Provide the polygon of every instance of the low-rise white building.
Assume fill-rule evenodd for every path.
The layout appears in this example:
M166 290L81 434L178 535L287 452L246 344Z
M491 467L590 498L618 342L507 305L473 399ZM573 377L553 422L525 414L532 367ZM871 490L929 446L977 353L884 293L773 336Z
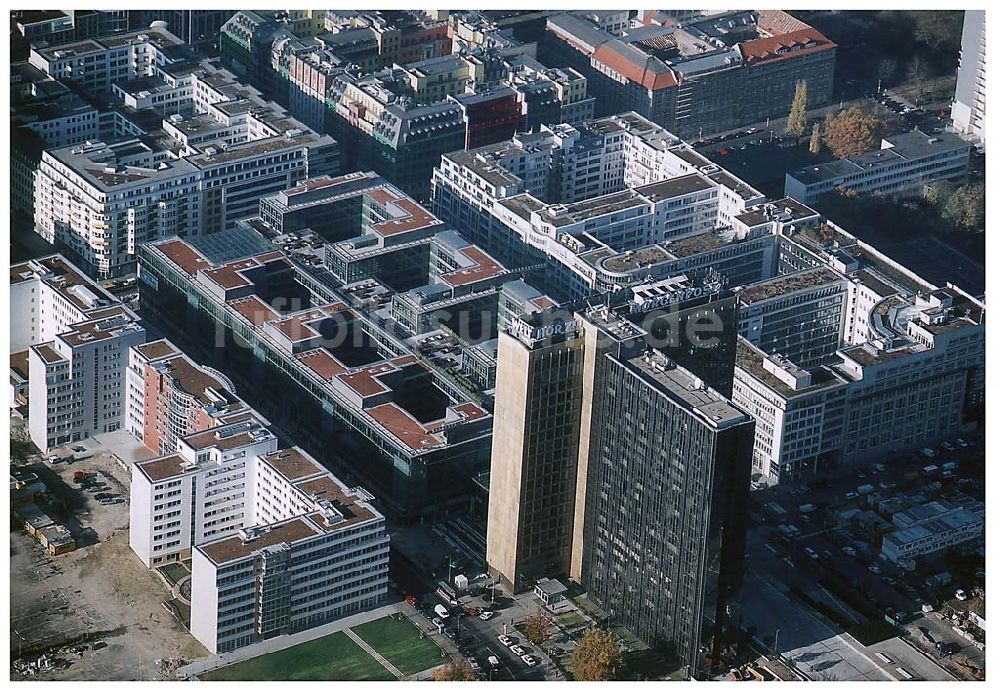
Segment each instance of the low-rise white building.
M308 177L340 172L339 146L330 136L317 134L215 64L154 53L158 57L143 68L130 69L105 89L123 108L100 113L99 120L114 124L99 131L108 133L109 145L99 138L84 138L76 126L66 126L73 134L46 132L47 149L42 154L32 184L34 227L45 240L70 248L88 274L103 279L124 275L133 269L137 245L175 235L186 236L233 228L237 220L255 215L261 197L287 188ZM124 114L142 114L143 128L130 123ZM69 76L49 66L50 74L64 80ZM71 71L71 75L89 74L90 66ZM156 47L155 32L142 45ZM51 50L33 51L33 59L48 54Z
M905 562L918 556L939 551L949 547L982 538L985 525L985 505L981 502L972 502L960 505L937 501L931 501L892 515L892 523L898 530L883 536L881 552L892 562Z
M857 334L865 337L834 352L809 369L780 355L768 354L739 338L732 400L756 418L754 469L757 479L769 484L798 480L842 463L849 464L896 451L916 448L959 433L977 417L984 398L984 305L958 290L947 288L912 294L875 277L872 267L867 278L852 277L865 286L878 283L885 297L858 320Z
M945 132L929 135L919 131L911 131L882 139L880 149L827 163L808 166L786 174L784 194L807 204L813 203L822 195L838 188L848 189L860 194L881 194L898 196L921 195L926 185L939 180L959 181L966 176L971 145L954 134Z
M753 460L753 476L755 481L767 484L776 484L822 473L838 460L842 439L846 401L846 380L829 367L821 366L805 369L778 355L768 355L740 336L737 345L737 356L732 398L734 403L752 415L756 421Z

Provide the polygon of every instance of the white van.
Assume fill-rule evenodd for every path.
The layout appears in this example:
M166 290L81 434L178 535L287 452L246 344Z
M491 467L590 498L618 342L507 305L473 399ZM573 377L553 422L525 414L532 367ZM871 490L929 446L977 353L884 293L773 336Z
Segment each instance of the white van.
M434 608L434 612L442 619L446 619L450 617L450 613L442 604L436 604Z

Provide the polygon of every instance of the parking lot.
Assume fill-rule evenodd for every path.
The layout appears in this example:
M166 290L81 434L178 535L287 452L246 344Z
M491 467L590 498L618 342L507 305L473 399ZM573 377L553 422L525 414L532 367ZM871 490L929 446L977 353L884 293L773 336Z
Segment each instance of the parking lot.
M692 142L697 151L770 197L779 198L784 195L785 174L808 165L831 161L835 158L825 148L817 155L810 154L805 136L799 141L785 132L785 118L770 121L729 133ZM950 116L946 113L943 118L938 110L918 108L900 102L887 95L876 97L872 95L868 98L845 104L845 108L857 103L883 116L896 125L898 131L905 132L917 127L929 134L940 132L948 126ZM816 122L822 122L824 112L838 112L838 106L810 112L807 134Z
M922 557L917 570L908 572L881 556L881 545L851 521L851 516L895 496L921 494L928 500L960 491L974 498L982 499L983 441L978 437L968 437L967 446L961 447L954 439L947 444L951 449L936 447L932 458L922 454L898 456L880 464L840 472L808 484L788 484L752 493L758 525L750 530L748 545L752 590L760 596L776 591L780 596L797 591L826 605L847 622L863 623L889 616L908 632L907 624L924 619L923 604L938 609L961 587L968 591L983 583L981 560L971 546ZM773 617L757 609L761 602L750 608L760 621L793 619L793 611ZM978 668L983 653L960 644L962 653ZM776 503L784 513L777 517L768 506ZM920 655L913 667L925 667L926 656ZM939 584L933 577L945 574L951 578ZM794 630L794 625L776 624L773 628ZM942 470L946 462L954 464L954 470ZM928 657L938 659L934 647ZM909 647L904 644L898 648L904 654Z

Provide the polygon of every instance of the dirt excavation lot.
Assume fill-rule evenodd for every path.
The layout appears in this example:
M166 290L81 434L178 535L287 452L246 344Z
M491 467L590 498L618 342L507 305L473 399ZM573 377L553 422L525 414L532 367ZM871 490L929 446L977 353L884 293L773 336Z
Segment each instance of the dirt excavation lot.
M78 544L77 550L58 556L47 555L38 542L13 523L10 534L11 622L11 678L17 680L171 680L178 659L187 663L208 653L162 605L172 594L159 575L146 569L128 546L128 473L108 454L92 450L77 462L52 466L37 459L27 469L37 474L49 489L45 510L70 530ZM100 505L93 494L73 484L73 472L83 469L102 479L109 493L124 499L124 503Z

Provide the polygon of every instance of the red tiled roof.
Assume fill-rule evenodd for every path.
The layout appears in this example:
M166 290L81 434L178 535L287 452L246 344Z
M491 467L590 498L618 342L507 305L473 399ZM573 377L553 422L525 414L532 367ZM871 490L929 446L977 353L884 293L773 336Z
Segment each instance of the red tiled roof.
M442 280L453 286L460 286L468 284L484 279L488 279L503 274L505 268L487 254L472 244L459 250L477 265L460 268L442 275Z
M213 269L205 270L204 274L211 280L225 289L233 289L245 286L249 286L251 284L246 277L239 272L237 268L231 265L224 265Z
M472 420L479 419L487 415L486 411L471 402L468 402L453 406L455 411L465 415L467 420Z
M643 66L638 65L630 61L616 52L607 44L602 44L594 53L592 58L616 71L624 77L649 89L654 90L677 86L679 82L673 71L669 68L658 71L649 68L649 62L656 59L648 58Z
M772 36L776 36L810 28L810 26L786 12L781 10L761 10L757 12L756 24L759 30Z
M389 364L382 364L350 373L342 373L337 375L338 379L362 397L370 396L389 391L388 387L375 377L379 375L394 370Z
M817 30L812 28L806 28L786 34L744 42L738 45L745 60L751 65L805 55L815 52L834 48L837 46ZM790 49L781 53L777 52L782 49ZM815 44L806 48L809 43Z
M385 188L379 188L367 192L368 196L377 203L384 205L391 204L403 210L406 214L400 217L373 224L372 229L377 233L383 236L389 236L429 226L438 222L436 218L421 206L406 197L398 197Z

